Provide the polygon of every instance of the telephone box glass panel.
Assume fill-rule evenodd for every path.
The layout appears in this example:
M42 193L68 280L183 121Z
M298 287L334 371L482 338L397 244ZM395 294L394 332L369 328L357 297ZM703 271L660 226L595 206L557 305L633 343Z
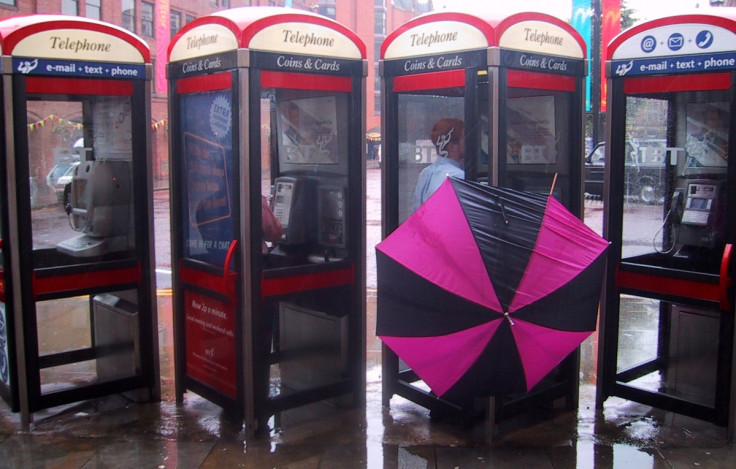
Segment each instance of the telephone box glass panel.
M76 97L60 96L58 100L31 95L27 103L30 197L32 220L34 259L37 267L60 264L87 262L111 256L119 257L135 249L134 222L132 196L132 116L130 98L126 96L94 96Z
M457 136L465 129L457 129L450 125L445 126L437 136L437 141L432 141L433 127L440 121L464 120L465 106L465 98L454 93L444 94L436 91L431 93L419 94L399 94L398 99L398 164L399 168L398 197L399 224L406 220L430 194L421 195L417 193L422 189L417 187L420 172L436 161L440 152L444 152L443 142L458 138L464 139L464 135ZM460 162L459 170L463 168Z
M624 161L622 259L632 262L709 273L717 273L725 244L725 221L729 133L729 96L727 91L688 92L626 96L626 126L625 155L611 155L612 159Z
M500 165L507 170L500 173L501 184L515 189L547 194L551 191L556 198L567 205L570 196L567 192L571 177L569 136L576 135L571 129L571 102L573 93L513 87L507 90L505 128L505 137L498 140L506 143L498 150L501 154Z
M268 219L268 211L263 212L263 254L271 252L267 266L276 266L282 263L321 262L343 259L347 255L348 185L348 94L344 93L292 90L269 88L262 91L261 106L262 122L261 195L268 203L268 208L278 220L282 234L276 236Z
M261 93L261 163L262 267L272 275L286 278L302 272L305 276L348 263L351 239L348 230L350 214L348 176L349 157L348 146L349 98L347 93L329 91L264 88ZM263 394L273 398L339 382L349 373L347 360L348 286L302 288L295 282L288 290L265 298L262 315L259 319L262 328L256 346L261 365L256 367L256 383L270 383ZM275 364L268 356L279 356Z

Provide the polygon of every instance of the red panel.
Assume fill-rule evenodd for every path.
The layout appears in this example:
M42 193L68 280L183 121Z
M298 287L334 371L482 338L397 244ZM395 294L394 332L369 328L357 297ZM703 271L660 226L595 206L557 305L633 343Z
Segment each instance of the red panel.
M60 94L122 96L131 96L133 93L133 84L129 81L121 81L90 79L76 78L56 78L34 77L27 77L26 82L26 93L37 94L43 93Z
M351 78L343 76L330 76L299 73L295 73L268 71L261 71L261 87L269 87L307 90L333 91L342 92L348 92L352 91Z
M731 83L731 77L730 73L715 73L711 74L693 74L687 75L665 76L630 78L626 79L624 83L624 90L625 94L636 94L670 92L699 91L704 90L726 90L730 89Z
M231 72L227 72L217 74L185 78L181 79L176 82L176 92L179 94L184 94L200 92L223 90L232 88L232 76Z
M271 296L292 293L342 285L348 285L354 283L354 272L352 266L346 269L298 275L262 279L262 299Z
M436 89L458 87L465 87L465 69L459 70L454 70L413 75L400 76L393 78L393 84L394 92L403 92Z
M236 297L234 293L234 285L237 278L237 274L232 274L227 277L212 274L183 266L179 269L180 278L183 283L200 287L218 294L226 296L235 304Z
M601 37L601 52L603 56L606 56L608 45L616 35L620 33L621 29L621 0L602 0L601 5L601 11L602 17L600 31ZM600 67L600 111L605 113L607 109L608 83L605 71L606 63L602 61L599 65Z
M236 351L235 328L235 311L232 305L215 299L208 296L189 291L184 291L184 305L186 356L186 373L193 378L235 399L237 388L237 378L236 357L240 356Z
M627 288L633 290L645 291L649 292L678 297L683 297L720 303L721 299L721 287L717 284L713 284L675 278L655 276L639 273L617 271L616 282L618 288Z
M728 276L728 272L733 252L733 244L726 244L722 258L719 279L719 288L721 293L720 298L720 306L723 311L730 311L731 309L729 295L729 290L732 284L732 278Z
M576 79L573 77L521 71L509 70L507 77L508 87L549 90L571 92L575 92Z
M120 285L134 283L139 283L141 279L140 267L131 267L128 268L94 271L46 277L36 277L34 274L33 283L33 290L34 296L80 290L82 288L114 287Z

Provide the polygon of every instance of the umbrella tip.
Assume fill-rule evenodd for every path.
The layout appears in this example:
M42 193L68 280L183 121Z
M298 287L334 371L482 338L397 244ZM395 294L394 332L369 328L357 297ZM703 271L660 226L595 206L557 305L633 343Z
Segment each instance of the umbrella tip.
M508 321L511 326L514 326L514 323L510 316L509 312L505 312L504 315L505 317Z
M555 173L554 176L550 189L549 195L552 196L554 193L554 191L558 175L558 173Z

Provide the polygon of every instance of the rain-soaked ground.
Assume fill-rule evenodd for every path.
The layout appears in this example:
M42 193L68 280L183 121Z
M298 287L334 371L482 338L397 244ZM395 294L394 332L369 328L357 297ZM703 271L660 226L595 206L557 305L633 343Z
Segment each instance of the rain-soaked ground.
M583 343L579 407L574 411L540 408L501 422L496 440L488 444L482 420L468 426L430 418L427 410L401 398L393 397L390 408L382 407L379 356L375 350L370 352L366 407L335 409L317 418L306 410L292 411L289 423L261 438L247 438L241 424L230 419L219 407L189 392L181 406L175 404L173 384L173 353L170 296L159 297L162 388L161 403L132 403L119 395L35 413L31 432L21 432L20 417L0 403L0 468L58 467L63 468L139 467L164 468L267 468L488 468L492 467L567 468L658 468L681 467L736 468L736 448L728 445L725 427L669 414L616 398L609 398L602 412L595 411L595 335ZM374 291L368 309L375 312Z
M309 409L297 409L281 420L281 426L260 439L247 436L240 423L231 419L217 406L190 392L179 407L174 397L172 316L170 290L161 288L158 300L162 401L153 403L133 403L120 395L37 412L30 432L21 431L20 417L0 401L0 468L100 468L104 467L199 468L430 468L677 468L681 467L736 468L736 447L729 445L726 429L701 421L671 414L617 398L608 398L602 411L595 410L597 335L592 336L581 345L580 399L576 411L545 406L501 422L495 440L488 443L483 420L467 425L430 418L428 410L395 396L389 408L382 406L381 392L380 343L375 336L375 282L369 261L366 406L358 408L334 408L318 417ZM369 256L381 223L376 221L376 180L368 195ZM600 232L600 205L586 204L586 222ZM646 309L635 326L646 330ZM369 189L376 172L369 171Z

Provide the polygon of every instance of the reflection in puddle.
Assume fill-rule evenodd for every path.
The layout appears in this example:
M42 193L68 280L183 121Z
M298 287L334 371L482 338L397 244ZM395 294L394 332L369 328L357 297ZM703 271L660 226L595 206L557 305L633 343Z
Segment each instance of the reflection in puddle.
M622 444L615 444L611 446L598 445L590 441L578 441L576 448L576 468L635 468L642 469L658 467L655 463L655 457L651 454L645 452L634 447Z

